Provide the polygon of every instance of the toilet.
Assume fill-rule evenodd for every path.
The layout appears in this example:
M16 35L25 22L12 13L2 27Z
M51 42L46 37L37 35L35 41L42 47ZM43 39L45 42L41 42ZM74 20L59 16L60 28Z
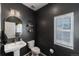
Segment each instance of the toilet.
M33 56L38 56L40 53L40 48L35 46L34 47L35 42L36 41L32 40L27 42L28 44L29 49L31 49L32 55Z

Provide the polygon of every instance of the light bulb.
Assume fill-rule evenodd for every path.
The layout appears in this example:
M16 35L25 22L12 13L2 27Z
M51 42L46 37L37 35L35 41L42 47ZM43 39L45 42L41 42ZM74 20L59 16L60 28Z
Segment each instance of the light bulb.
M15 14L15 10L13 9L11 9L9 13L9 16L14 16Z

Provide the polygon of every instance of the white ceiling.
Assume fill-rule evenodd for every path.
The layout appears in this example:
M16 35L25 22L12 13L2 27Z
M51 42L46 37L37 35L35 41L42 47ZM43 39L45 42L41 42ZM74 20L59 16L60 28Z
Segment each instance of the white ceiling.
M49 3L23 3L24 5L35 11L43 7Z

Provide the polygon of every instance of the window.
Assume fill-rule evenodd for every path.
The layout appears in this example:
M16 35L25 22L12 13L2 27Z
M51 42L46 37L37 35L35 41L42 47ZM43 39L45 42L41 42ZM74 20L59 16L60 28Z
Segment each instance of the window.
M6 34L8 38L15 38L15 23L11 22L5 22L5 26L6 24L5 29L5 34Z
M22 33L22 24L18 24L17 27L17 32Z
M71 49L73 49L74 48L73 43L73 41L74 37L73 39L74 35L73 37L74 29L74 13L72 12L67 14L56 16L54 18L54 44L64 47Z

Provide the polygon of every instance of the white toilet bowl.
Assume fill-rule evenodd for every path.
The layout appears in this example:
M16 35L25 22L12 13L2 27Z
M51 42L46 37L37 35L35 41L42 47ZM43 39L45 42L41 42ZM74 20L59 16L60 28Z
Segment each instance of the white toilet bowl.
M28 45L31 50L32 54L32 56L38 56L40 53L40 49L41 48L37 47L34 46L35 42L36 41L32 40L28 42Z
M32 51L32 56L38 56L40 53L40 49L38 47L34 47L30 50Z

